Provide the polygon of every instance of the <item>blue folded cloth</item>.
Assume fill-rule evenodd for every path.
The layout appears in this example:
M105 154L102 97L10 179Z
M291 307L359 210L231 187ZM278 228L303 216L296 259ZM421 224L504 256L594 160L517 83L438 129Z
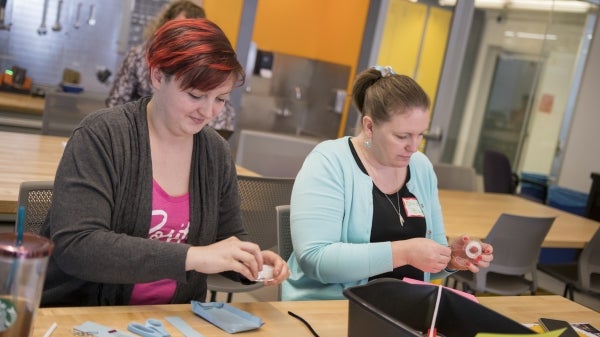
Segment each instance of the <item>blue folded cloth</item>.
M264 323L262 319L247 312L232 306L226 303L218 302L210 302L204 303L197 301L191 301L192 307L192 311L197 315L223 330L229 333L234 333L257 329L261 327Z

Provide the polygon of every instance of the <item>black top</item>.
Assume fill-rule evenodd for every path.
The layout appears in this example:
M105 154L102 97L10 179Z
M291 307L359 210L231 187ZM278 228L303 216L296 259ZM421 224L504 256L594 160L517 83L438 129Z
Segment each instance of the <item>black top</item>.
M409 217L404 204L408 200L417 198L407 189L406 184L410 179L410 167L408 167L406 180L404 184L398 192L386 196L374 183L373 186L373 216L370 242L382 242L404 240L421 237L425 237L426 231L426 224L424 216L413 215ZM424 280L424 272L410 265L406 265L394 269L393 271L370 277L369 280L385 277L390 277L400 279L407 277L419 280ZM360 160L354 147L349 139L349 145L352 153L357 164L364 173L368 174L363 164ZM401 224L398 214L398 203L401 216L404 220L404 225Z

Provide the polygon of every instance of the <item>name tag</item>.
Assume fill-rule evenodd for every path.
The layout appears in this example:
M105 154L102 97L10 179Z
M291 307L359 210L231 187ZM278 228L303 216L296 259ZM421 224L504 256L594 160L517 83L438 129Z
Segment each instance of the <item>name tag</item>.
M403 203L407 217L424 217L424 214L421 208L417 199L415 198L402 198Z

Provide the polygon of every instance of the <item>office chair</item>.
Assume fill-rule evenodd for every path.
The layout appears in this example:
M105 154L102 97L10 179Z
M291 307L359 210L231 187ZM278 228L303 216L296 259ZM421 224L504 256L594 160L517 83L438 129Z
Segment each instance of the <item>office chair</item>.
M264 176L288 178L296 176L302 165L306 157L312 150L322 139L310 137L254 130L242 129L239 133L239 137L235 163L250 170L258 173Z
M483 170L484 192L498 193L515 194L519 182L519 178L512 170L510 162L507 156L503 153L492 150L486 150L484 153Z
M548 217L540 218L507 214L502 213L484 240L494 247L494 259L488 268L482 268L477 274L469 271L460 271L449 276L462 285L463 290L472 293L489 293L501 295L518 295L528 292L534 295L537 290L537 280L536 267L542 243L556 217ZM531 279L526 278L527 274L531 275Z
M278 241L277 245L279 254L283 259L287 261L290 257L293 252L292 242L290 228L290 205L280 205L276 206L277 220L277 231Z
M445 163L435 163L433 167L437 177L439 189L460 190L465 191L477 191L477 178L476 171L471 167L454 165Z
M259 245L262 250L273 249L277 248L277 221L276 206L289 204L295 178L258 177L244 176L239 175L238 180L238 185L241 201L241 212L242 222L249 235L249 239ZM207 279L207 284L211 302L215 302L218 291L227 293L227 302L231 302L233 293L251 291L262 287L263 283L244 284L231 279L221 274L210 274Z
M288 261L293 252L293 248L290 227L290 205L280 205L276 206L277 220L278 253L284 260ZM281 285L279 285L278 294L278 298L280 301L282 297L281 290Z
M537 269L566 284L562 296L574 301L574 291L596 296L600 295L600 229L598 229L590 240L583 249L577 261L576 262L557 264L539 264Z
M545 201L534 195L521 193L517 193L518 186L522 183L527 183L528 188L540 189L544 195L547 190L547 185L534 179L527 179L521 178L512 170L510 162L507 156L503 153L491 150L486 150L484 154L483 170L484 192L497 193L513 194L538 203L544 203Z
M51 204L53 185L53 181L27 181L20 184L18 199L18 208L23 207L25 211L24 213L25 217L23 223L23 227L24 231L39 234L43 223L44 222Z

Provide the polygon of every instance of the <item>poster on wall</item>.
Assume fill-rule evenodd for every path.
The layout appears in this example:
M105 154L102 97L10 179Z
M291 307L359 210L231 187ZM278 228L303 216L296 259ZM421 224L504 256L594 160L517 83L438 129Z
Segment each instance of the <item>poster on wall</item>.
M554 95L548 94L543 94L541 97L539 105L539 111L542 112L547 113L551 113L552 111L554 99Z

